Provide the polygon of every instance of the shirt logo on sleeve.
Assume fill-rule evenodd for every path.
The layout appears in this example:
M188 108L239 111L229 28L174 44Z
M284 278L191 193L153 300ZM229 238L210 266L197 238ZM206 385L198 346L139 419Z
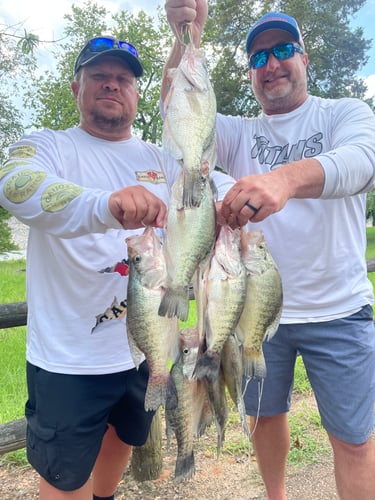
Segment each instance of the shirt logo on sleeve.
M30 145L20 145L11 150L10 155L11 158L15 157L20 158L32 158L36 153L36 148L34 145L28 144Z
M46 172L42 171L37 171L26 169L18 171L7 180L4 185L4 194L8 200L14 203L22 203L29 199L37 190L47 176Z
M15 160L8 159L0 168L0 179L1 179L6 175L16 168L16 167L30 165L30 162L27 161Z
M64 183L61 182L52 184L46 188L42 195L41 203L43 211L50 212L57 212L62 210L73 200L79 196L82 192L83 188L74 184Z

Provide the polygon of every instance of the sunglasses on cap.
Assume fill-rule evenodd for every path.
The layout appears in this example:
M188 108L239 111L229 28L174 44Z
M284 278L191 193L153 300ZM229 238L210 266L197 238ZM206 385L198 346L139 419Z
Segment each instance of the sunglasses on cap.
M124 41L120 41L113 37L105 36L107 37L96 37L88 41L78 57L75 64L74 73L77 73L81 66L83 66L93 61L103 53L108 53L108 55L121 55L131 67L137 77L142 75L143 69L136 48L128 42Z
M139 58L138 53L136 49L133 45L128 42L124 41L120 41L107 37L98 37L89 41L86 47L88 51L95 52L102 52L107 50L116 49L126 50L136 57Z
M293 57L296 52L303 54L304 52L301 46L297 44L291 43L287 43L283 44L280 44L269 49L265 49L257 52L252 55L249 60L248 65L249 69L258 69L266 65L268 61L270 53L271 54L280 61L282 61Z

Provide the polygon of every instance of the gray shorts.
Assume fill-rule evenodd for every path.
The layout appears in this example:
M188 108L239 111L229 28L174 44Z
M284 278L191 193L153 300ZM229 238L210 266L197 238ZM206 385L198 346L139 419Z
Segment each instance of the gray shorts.
M134 369L118 373L102 375L70 375L48 372L27 362L28 400L26 404L27 432L27 456L30 463L43 478L57 489L67 491L78 489L88 480L100 449L102 439L107 429L107 423L113 425L119 438L127 444L138 446L144 444L147 438L154 413L144 411L144 401L148 378L147 364L143 361L138 370Z
M253 380L248 384L244 397L247 414L265 416L271 416L289 411L293 386L295 361L298 353L302 356L310 382L316 398L323 426L329 433L346 442L359 444L368 440L374 428L375 420L374 412L375 394L375 332L372 307L368 305L349 317L326 322L302 324L281 324L276 334L269 342L263 342L263 347L267 369L267 375L265 379L259 409L259 381Z

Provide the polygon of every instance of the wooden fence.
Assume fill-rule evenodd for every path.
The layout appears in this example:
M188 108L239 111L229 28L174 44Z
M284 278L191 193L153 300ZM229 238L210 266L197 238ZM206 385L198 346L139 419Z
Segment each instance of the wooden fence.
M11 422L0 425L0 455L10 451L13 451L25 447L26 441L26 424L25 417ZM20 302L0 305L0 329L3 329L12 327L25 326L27 322L27 306L26 302ZM369 259L367 262L367 272L375 272L375 259ZM156 421L160 419L155 419L155 424L159 425L160 424ZM142 455L142 460L144 460L146 454ZM157 431L158 436L160 431ZM155 465L153 462L153 468Z

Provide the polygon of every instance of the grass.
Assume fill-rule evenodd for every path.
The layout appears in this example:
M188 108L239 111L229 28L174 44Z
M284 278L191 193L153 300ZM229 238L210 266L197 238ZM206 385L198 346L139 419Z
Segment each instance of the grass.
M23 416L25 403L27 395L26 388L25 365L25 327L19 327L0 330L0 423L8 422ZM318 411L303 403L296 412L290 414L291 442L291 447L289 455L289 462L296 465L318 462L326 447L322 443L322 435L325 434L321 426ZM0 262L0 304L25 301L25 259ZM229 425L233 424L239 427L238 437L224 443L223 452L231 455L249 453L248 443L241 430L236 410L230 405ZM302 359L298 356L296 364L294 394L307 396L311 394L311 387L306 375ZM6 462L14 462L22 465L26 463L24 449L6 454L0 460L0 464ZM375 258L375 228L367 228L367 236L368 242L366 258ZM194 301L190 301L189 317L187 322L180 322L180 328L196 325L196 309ZM369 277L375 288L375 273L369 273Z

